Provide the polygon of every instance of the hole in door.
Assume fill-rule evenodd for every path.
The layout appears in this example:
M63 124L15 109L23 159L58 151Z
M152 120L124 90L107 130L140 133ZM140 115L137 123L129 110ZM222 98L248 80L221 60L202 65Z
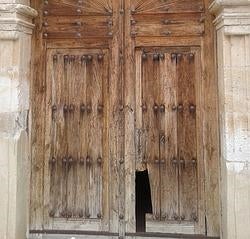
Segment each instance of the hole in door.
M146 171L137 171L136 174L136 232L146 232L146 214L148 213L152 213L152 207L151 194L148 170L144 170Z

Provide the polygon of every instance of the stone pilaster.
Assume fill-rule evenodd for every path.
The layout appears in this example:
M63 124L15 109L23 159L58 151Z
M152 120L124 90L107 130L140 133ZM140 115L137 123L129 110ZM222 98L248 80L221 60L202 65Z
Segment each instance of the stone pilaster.
M215 23L217 35L217 50L218 72L219 96L221 148L221 183L222 227L222 239L250 239L250 139L250 0L216 0L211 6L211 12L216 15Z
M37 15L36 11L27 6L28 1L19 0L17 4L14 0L0 0L0 239L22 239L26 238L28 222L29 190L29 175L30 170L28 152L28 129L29 95L30 60L31 50L31 37L33 25L31 19Z

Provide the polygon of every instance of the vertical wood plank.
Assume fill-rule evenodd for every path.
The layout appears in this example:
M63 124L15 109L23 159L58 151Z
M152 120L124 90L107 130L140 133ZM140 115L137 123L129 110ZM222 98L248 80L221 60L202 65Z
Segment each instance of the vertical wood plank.
M143 63L143 101L147 106L147 110L143 116L143 127L146 132L144 135L145 139L145 157L147 161L147 164L151 189L151 193L153 212L153 219L160 220L160 188L159 155L159 120L158 109L154 112L154 106L158 106L159 98L159 60L153 60L153 54L149 54L147 58Z
M206 231L209 236L216 236L220 235L220 219L219 210L220 206L219 195L219 146L220 145L219 138L218 94L218 85L216 71L215 42L215 34L213 22L214 18L209 12L209 7L213 0L204 0L205 8L205 33L202 45L202 56L203 82L206 93L204 96L204 126L203 130L204 140L204 151L205 173L205 187L206 209Z
M66 95L68 94L68 105L69 109L68 116L68 136L67 140L68 150L68 163L67 194L67 207L68 217L73 218L77 216L76 205L76 197L77 183L78 185L77 178L77 169L79 158L79 120L78 103L80 95L79 94L79 85L78 78L79 74L78 69L79 56L74 54L70 54L69 59L69 72L68 76L69 76L67 84L67 91L63 93Z
M120 10L120 1L112 1L112 5L113 9L112 13L113 27L113 35L110 41L110 66L109 78L110 76L109 85L109 96L110 94L109 103L109 141L110 163L110 169L109 174L110 182L112 182L112 185L110 185L110 232L119 232L119 203L120 199L119 190L119 160L122 154L121 152L123 145L123 135L121 135L119 126L120 122L120 105L124 102L121 102L122 89L120 88L121 84L120 85L121 80L119 68L120 60L120 36L121 38L119 14Z
M31 155L31 188L30 193L31 197L30 220L30 228L33 229L38 229L38 230L43 228L44 191L43 171L44 173L44 135L45 123L44 119L45 115L40 113L45 111L45 65L45 53L46 45L42 38L42 33L40 30L42 26L42 14L43 2L39 0L31 1L31 7L37 10L39 14L34 23L36 27L35 27L32 38L32 67L33 71L31 75L32 80L31 83L31 95L30 108L32 117L31 118L31 143L31 147L30 151Z
M198 200L197 175L197 156L196 133L196 112L195 110L191 112L190 107L192 106L196 107L195 77L194 54L184 53L177 57L178 91L178 98L179 104L181 104L183 108L178 110L178 148L180 183L180 199L180 214L181 220L194 221L198 220L197 208L198 204Z
M135 54L135 39L131 37L131 0L123 0L124 4L125 15L123 16L124 20L124 38L123 42L124 46L123 48L124 54L124 92L125 110L125 124L124 122L125 140L124 150L125 154L125 212L126 228L126 232L135 232L135 179L136 163L135 140L138 128L135 129L135 120L137 120L135 117L136 112L140 112L140 108L136 107L135 90L137 82L135 75L135 67L139 66L136 59Z
M79 218L85 218L86 212L85 213L86 193L86 186L87 182L86 171L86 163L87 141L87 130L86 107L86 95L87 90L86 85L87 79L86 75L87 71L86 66L86 61L82 59L85 57L82 53L79 57L78 67L79 67L77 76L78 82L77 87L79 88L78 91L79 97L78 101L78 105L76 106L76 110L78 110L79 120L79 164L77 168L77 181L76 204L76 209L78 213Z
M165 112L162 112L160 123L161 128L160 139L160 154L161 164L160 168L161 180L161 220L175 220L175 215L179 215L178 208L178 169L177 165L174 160L177 160L177 118L176 111L172 109L177 105L177 90L176 67L176 60L171 53L165 53L164 58L160 62L160 78L161 82L160 87L161 89L160 94L161 100L161 104L165 106Z

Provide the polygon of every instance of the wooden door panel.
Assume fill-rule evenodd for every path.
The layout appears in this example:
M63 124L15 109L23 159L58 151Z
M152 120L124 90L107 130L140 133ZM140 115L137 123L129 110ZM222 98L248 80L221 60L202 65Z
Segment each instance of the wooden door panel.
M80 38L103 37L110 37L108 32L111 32L111 27L112 21L110 16L47 16L43 25L43 29L46 34L43 38L52 39L69 39L76 38L76 39Z
M103 189L103 181L107 180L107 174L103 174L103 171L107 172L108 163L107 154L105 145L107 141L107 120L108 96L107 92L108 88L107 78L108 66L108 55L107 51L90 50L86 51L82 50L48 50L47 87L47 110L48 114L46 145L48 149L46 156L50 157L47 169L48 178L45 179L45 204L49 202L49 211L45 211L45 215L48 220L48 226L56 218L60 219L89 220L94 219L101 220L109 215L103 215L104 200L107 204L108 193Z
M138 170L148 168L150 181L153 212L152 216L148 216L148 220L155 224L150 224L150 230L157 231L162 229L160 225L155 223L160 221L164 222L168 225L177 226L172 230L183 232L194 232L194 226L198 219L198 189L197 164L196 109L196 79L199 64L195 58L199 51L194 52L189 48L147 48L143 50L138 49L136 53L136 117L137 115L136 125L138 132L136 147L139 154L137 165ZM166 232L170 229L166 227ZM186 231L183 229L185 224Z
M131 20L132 25L131 30L134 36L141 37L158 37L165 36L169 37L182 36L197 36L201 35L204 31L203 14L199 13L194 13L190 14L170 14L144 15L138 14L133 15L133 20Z
M50 15L59 16L63 15L67 16L88 15L108 15L112 14L112 0L87 0L83 1L65 0L50 0L45 2L44 13L45 16Z
M178 85L178 99L179 107L181 107L178 111L178 154L180 166L179 168L180 180L180 215L183 220L194 221L198 221L198 214L197 210L198 206L198 199L197 176L197 159L196 114L196 102L195 79L195 54L191 52L192 53L181 53L177 55L177 63Z
M161 0L132 0L131 3L132 10L132 14L150 14L171 13L176 13L197 12L203 12L204 10L204 5L203 0L180 0L176 1L168 0L163 1Z

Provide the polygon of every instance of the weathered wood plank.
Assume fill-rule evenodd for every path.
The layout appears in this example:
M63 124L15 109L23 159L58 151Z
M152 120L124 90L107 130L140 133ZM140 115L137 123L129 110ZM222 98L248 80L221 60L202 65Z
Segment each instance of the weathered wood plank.
M179 200L180 210L180 220L197 221L198 217L197 211L198 201L197 194L198 190L197 185L197 156L196 133L196 102L195 79L195 69L194 60L195 56L194 53L179 53L177 56L178 91L178 130L178 150L180 182L180 196Z
M159 117L158 112L159 92L160 88L159 83L159 60L154 60L153 54L148 54L147 59L143 60L142 79L143 83L142 92L143 104L145 104L147 108L143 115L143 129L145 132L144 136L145 138L145 158L147 161L147 166L148 170L151 189L151 193L153 212L153 219L158 220L160 219L160 179L159 156Z
M161 163L160 167L161 183L161 220L165 221L175 220L175 215L179 215L178 202L178 168L175 162L177 159L177 116L175 111L173 111L173 107L177 105L177 90L176 67L176 60L175 56L170 53L165 53L164 58L160 62L160 72L161 90L160 94L161 100L161 104L164 105L165 111L161 116L160 123L161 129L160 142L160 155Z

